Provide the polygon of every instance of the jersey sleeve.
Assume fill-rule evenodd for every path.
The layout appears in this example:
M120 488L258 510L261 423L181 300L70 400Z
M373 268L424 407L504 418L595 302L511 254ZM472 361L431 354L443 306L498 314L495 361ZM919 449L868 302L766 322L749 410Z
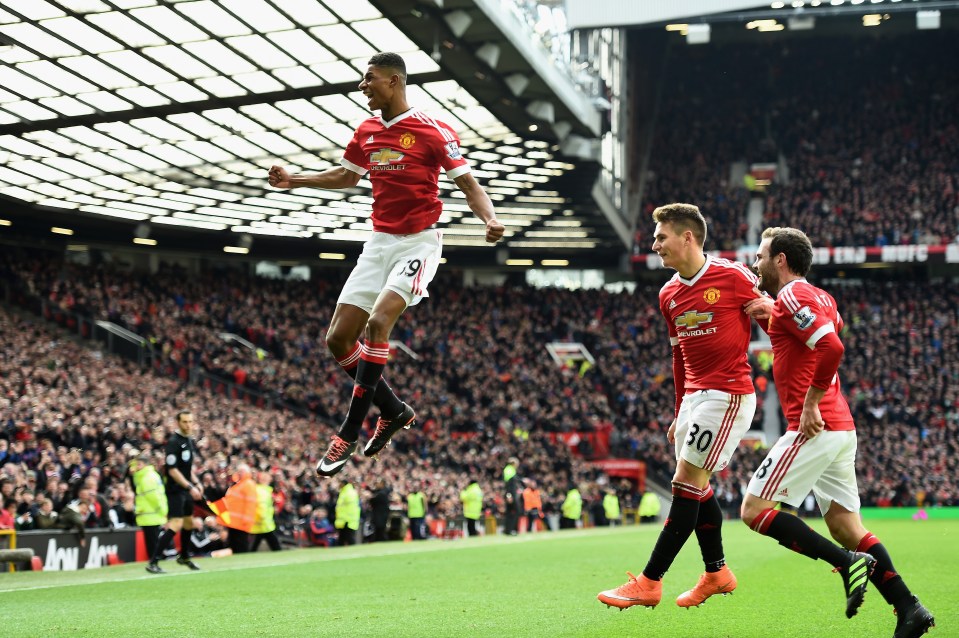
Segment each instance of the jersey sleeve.
M469 164L463 155L459 147L460 140L456 134L445 124L441 122L437 122L437 130L441 138L436 142L440 145L439 156L439 162L446 174L450 179L454 179L471 171Z
M784 329L812 350L824 335L836 332L836 327L829 313L820 304L814 293L808 288L804 286L794 285L781 294L777 302L782 304Z
M345 150L344 155L340 163L343 167L362 176L368 172L366 167L367 162L360 143L360 129L357 128L351 140Z
M670 345L674 347L679 343L677 330L667 311L666 306L667 301L664 287L659 294L659 305L660 311L666 322L669 336Z
M176 467L178 456L178 449L172 438L166 443L164 455L164 465L166 470Z

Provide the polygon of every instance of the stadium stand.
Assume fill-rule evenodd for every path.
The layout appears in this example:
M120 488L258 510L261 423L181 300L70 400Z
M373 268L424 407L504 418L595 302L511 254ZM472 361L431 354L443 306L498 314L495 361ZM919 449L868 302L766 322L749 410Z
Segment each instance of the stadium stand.
M959 109L959 92L951 75L940 73L938 61L959 57L959 44L950 32L944 31L856 39L817 37L764 44L749 42L699 47L671 47L660 115L650 157L650 178L643 209L648 214L659 203L678 200L699 203L710 222L710 249L734 250L747 240L749 193L742 182L729 181L734 162L779 164L779 175L765 194L763 225L793 225L803 228L817 246L879 246L895 244L937 244L954 242L959 234L959 134L953 114ZM648 253L650 231L639 224L639 249Z
M218 273L180 285L167 273L145 278L113 268L87 267L24 255L20 261L5 260L4 270L17 285L12 296L26 302L31 294L46 301L53 311L83 311L118 321L150 338L163 355L151 372L87 349L27 318L4 314L4 432L17 449L1 462L18 489L26 486L27 471L37 471L40 441L57 452L56 473L74 489L94 465L102 468L98 489L105 494L124 477L123 448L161 441L176 405L198 406L206 468L221 486L227 483L228 469L240 461L271 469L289 501L281 521L289 524L302 504L329 506L335 497L311 475L318 436L350 391L323 349L327 283L279 282ZM437 293L444 303L428 303L402 320L396 335L421 361L398 354L391 373L425 417L421 430L399 438L376 468L401 495L415 481L426 481L435 514L452 517L457 509L458 478L478 469L486 495L499 495L498 474L508 455L519 454L525 474L537 477L555 507L568 481L592 481L600 477L569 447L549 435L563 432L609 430L609 448L598 453L645 460L650 478L665 481L672 471L673 452L664 439L673 404L668 352L652 287L634 294L507 287L452 290ZM864 504L957 503L954 444L959 423L956 350L959 296L928 283L865 282L839 287L836 294L848 324L844 385L861 429L860 466ZM271 410L228 398L222 386L198 387L177 376L172 361L229 376L235 387L245 387L247 380L306 411ZM717 490L732 514L762 450L743 448L729 469L717 475ZM577 368L557 367L544 353L544 343L559 339L582 341L596 357L597 365L581 374ZM227 329L239 331L264 350L261 357L225 344L218 334ZM84 451L82 463L67 462L72 446ZM877 337L889 346L880 352L874 347ZM34 490L44 491L42 476Z

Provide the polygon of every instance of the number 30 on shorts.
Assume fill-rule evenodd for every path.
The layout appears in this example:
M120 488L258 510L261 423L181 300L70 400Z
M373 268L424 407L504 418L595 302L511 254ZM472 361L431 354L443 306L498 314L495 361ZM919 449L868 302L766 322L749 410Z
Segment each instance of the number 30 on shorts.
M405 264L401 265L396 275L414 276L420 269L423 263L418 259L410 259L412 260L407 260Z
M699 452L703 452L709 447L713 440L713 432L708 430L700 432L700 425L693 423L688 434L685 445L696 448Z

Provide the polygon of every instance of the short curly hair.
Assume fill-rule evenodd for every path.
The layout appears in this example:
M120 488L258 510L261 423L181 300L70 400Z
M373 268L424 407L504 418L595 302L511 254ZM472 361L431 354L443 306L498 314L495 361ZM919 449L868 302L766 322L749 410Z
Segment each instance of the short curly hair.
M369 65L374 66L388 68L396 70L401 77L405 80L407 76L407 72L405 62L401 56L395 53L389 52L380 52L372 56L368 62Z

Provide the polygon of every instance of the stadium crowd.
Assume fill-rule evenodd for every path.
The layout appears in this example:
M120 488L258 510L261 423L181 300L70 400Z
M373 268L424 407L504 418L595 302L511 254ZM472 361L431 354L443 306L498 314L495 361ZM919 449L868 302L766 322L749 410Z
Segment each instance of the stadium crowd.
M126 479L128 463L134 450L152 453L156 467L162 467L162 445L173 430L175 413L185 406L193 411L199 424L198 447L204 463L196 472L202 476L207 500L221 496L240 462L269 471L273 476L277 525L288 532L314 509L334 510L340 482L319 482L314 474L322 425L286 411L263 409L135 366L117 357L84 347L32 317L25 318L0 309L0 492L16 509L18 529L35 529L42 502L49 497L54 515L47 526L74 529L130 524L133 492ZM525 472L536 475L552 503L561 498L570 482L589 485L605 478L572 455L566 445L552 443L541 431L519 439L491 429L475 438L449 439L449 432L429 423L401 439L375 464L360 457L361 465L345 474L370 496L374 477L386 478L397 498L423 487L434 516L453 519L459 508L459 494L469 476L478 479L494 512L503 505L496 480L510 455L521 456ZM83 523L62 515L71 508L79 512Z
M38 318L4 313L0 318L0 466L4 496L16 501L17 515L38 511L45 497L58 512L76 501L88 501L90 525L128 519L131 491L124 480L129 449L159 450L181 405L190 407L197 416L205 485L215 491L227 487L232 469L242 462L273 473L279 528L287 529L314 509L334 510L338 482L321 482L312 474L323 430L349 394L348 378L330 362L323 341L335 274L324 273L315 283L271 281L225 273L179 278L172 269L154 278L134 275L115 267L70 265L60 261L8 253L0 269L13 286L12 299L38 295L57 310L79 312L122 323L150 338L163 355L154 370L142 370L122 360L91 350L43 326ZM415 404L422 418L416 430L401 434L377 464L361 458L351 476L369 498L374 477L387 478L395 508L402 509L402 497L419 485L425 486L433 516L453 518L460 509L458 494L472 477L479 481L491 512L502 512L502 469L511 454L522 459L522 476L535 478L543 489L544 511L557 512L569 484L580 484L587 499L598 502L609 479L586 464L579 454L602 455L608 451L567 446L555 433L608 431L611 455L645 460L650 479L667 481L675 461L664 431L672 417L673 391L665 328L654 304L656 286L640 287L634 294L506 287L461 289L443 285L434 298L403 318L394 335L420 358L418 362L398 352L388 372L396 387ZM959 496L955 477L959 423L958 294L930 283L863 283L835 289L848 326L843 380L860 428L860 478L864 504L957 504ZM254 386L307 409L302 413L258 407L192 383L175 373L192 364L226 376L238 387ZM764 452L744 445L729 468L716 476L716 490L729 513L734 514L750 472ZM594 367L559 366L546 354L545 343L555 340L581 341L597 359ZM223 341L222 331L235 331L256 343L260 353Z
M750 196L743 183L730 181L733 162L779 164L779 175L765 193L763 224L800 226L818 246L880 246L898 244L939 244L959 241L959 128L953 115L959 108L959 92L954 75L943 73L939 60L959 58L959 43L946 31L938 31L873 38L800 38L764 45L753 42L671 47L667 67L668 89L664 91L650 157L644 207L647 212L666 201L691 201L700 205L710 225L709 249L736 249L747 239L746 207ZM640 227L637 249L646 253L651 243L648 230Z

